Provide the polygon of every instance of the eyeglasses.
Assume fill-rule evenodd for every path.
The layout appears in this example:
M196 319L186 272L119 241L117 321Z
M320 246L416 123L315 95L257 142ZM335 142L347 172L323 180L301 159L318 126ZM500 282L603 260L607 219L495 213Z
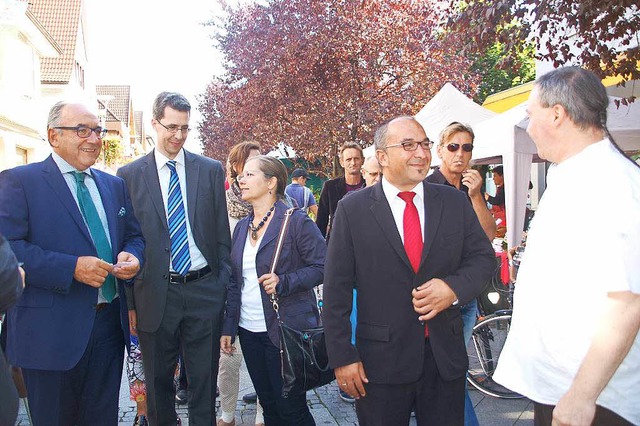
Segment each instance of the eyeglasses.
M384 149L395 147L402 147L406 151L416 151L419 144L425 151L431 149L433 145L433 142L427 139L427 140L421 142L409 141L391 145L387 145Z
M370 172L364 168L361 170L365 172L372 177L377 177L382 174L379 172Z
M167 126L166 126L159 121L161 120L157 120L158 123L163 127L171 134L175 134L180 130L183 134L188 133L191 129L187 126L179 126L174 124Z
M457 152L460 148L461 147L464 152L472 152L473 148L473 144L463 144L461 145L457 143L451 143L447 145L446 146L447 150L451 152Z
M78 125L80 126L70 127L61 126L55 127L51 127L52 129L69 130L75 130L77 135L82 138L86 138L90 137L91 133L94 132L98 138L102 138L107 134L107 130L99 126L94 128L91 128L86 126Z

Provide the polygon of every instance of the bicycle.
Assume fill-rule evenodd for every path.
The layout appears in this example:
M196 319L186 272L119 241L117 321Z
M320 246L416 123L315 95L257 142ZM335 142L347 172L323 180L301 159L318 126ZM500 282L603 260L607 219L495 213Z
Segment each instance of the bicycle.
M489 396L506 399L516 399L523 398L523 396L510 390L494 381L492 377L495 370L511 324L513 288L513 282L505 286L500 278L500 265L496 272L488 284L487 289L478 299L478 308L479 314L474 327L472 336L467 347L467 351L469 359L469 367L467 377L468 383L481 392Z

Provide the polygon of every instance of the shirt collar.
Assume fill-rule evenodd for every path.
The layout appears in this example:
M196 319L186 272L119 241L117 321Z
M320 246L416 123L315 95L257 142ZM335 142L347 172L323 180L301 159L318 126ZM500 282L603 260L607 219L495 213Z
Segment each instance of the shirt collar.
M397 200L402 201L398 196L399 193L402 192L389 182L383 174L382 179L380 183L382 186L383 191L390 205ZM424 196L424 185L422 181L415 186L410 191L415 193L417 198L414 198L414 204L418 200L422 200Z
M167 162L172 160L163 154L157 149L155 149L154 155L156 163L157 169L159 170L163 167L165 167ZM185 160L184 149L180 149L180 150L176 156L173 161L185 168Z
M84 172L90 176L92 176L91 169L92 168L88 168L84 170L78 170L71 165L58 154L54 151L52 154L52 158L58 167L62 174L78 171Z

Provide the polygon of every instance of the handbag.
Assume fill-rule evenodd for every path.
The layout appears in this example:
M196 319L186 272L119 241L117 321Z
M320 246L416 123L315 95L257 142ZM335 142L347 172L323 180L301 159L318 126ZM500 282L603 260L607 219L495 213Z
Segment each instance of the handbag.
M289 394L298 395L307 391L327 384L334 380L334 372L329 366L323 326L302 330L296 330L286 325L280 318L277 294L273 293L271 297L271 302L278 321L283 385L282 392L282 397L287 398ZM274 274L286 233L290 217L295 209L288 209L285 213L285 217L278 238L270 272Z

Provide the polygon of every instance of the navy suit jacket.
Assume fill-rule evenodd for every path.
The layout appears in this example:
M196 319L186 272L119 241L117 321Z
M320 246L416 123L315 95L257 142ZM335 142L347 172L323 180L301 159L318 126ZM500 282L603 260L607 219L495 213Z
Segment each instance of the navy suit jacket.
M280 280L276 288L279 301L279 313L282 321L290 327L299 330L318 326L320 322L316 298L312 289L323 282L326 244L317 227L304 211L297 209L292 213L278 263L275 272ZM240 317L241 291L243 283L242 265L243 254L249 227L249 217L245 217L237 225L233 233L231 254L232 276L229 285L223 335L236 336ZM272 218L263 236L255 259L257 276L269 273L279 233L288 207L282 202L278 202ZM260 285L264 314L270 339L276 347L280 348L277 319L268 295Z
M7 357L12 365L33 369L62 371L74 367L84 353L91 334L96 313L95 308L98 298L98 289L77 281L73 278L78 256L97 256L97 252L79 209L58 167L51 156L44 161L3 171L0 175L0 230L10 242L18 260L24 262L26 285L22 296L9 312L8 325ZM92 168L92 173L102 199L107 218L114 260L120 251L127 251L143 262L144 241L123 180ZM120 303L125 336L128 330L125 300ZM119 296L124 299L123 282L119 281Z
M432 278L440 278L447 283L458 297L459 305L448 308L428 322L430 343L440 375L447 380L463 376L467 370L468 362L463 335L463 326L459 306L464 305L477 296L495 269L495 258L493 250L466 196L456 189L424 182L425 238L421 262L418 272L413 272L381 183L355 192L339 202L331 233L325 270L323 319L330 365L333 369L362 360L369 382L381 384L404 384L417 381L421 376L424 363L424 327L413 308L411 291ZM356 345L352 346L350 317L354 287L357 291L357 307Z

